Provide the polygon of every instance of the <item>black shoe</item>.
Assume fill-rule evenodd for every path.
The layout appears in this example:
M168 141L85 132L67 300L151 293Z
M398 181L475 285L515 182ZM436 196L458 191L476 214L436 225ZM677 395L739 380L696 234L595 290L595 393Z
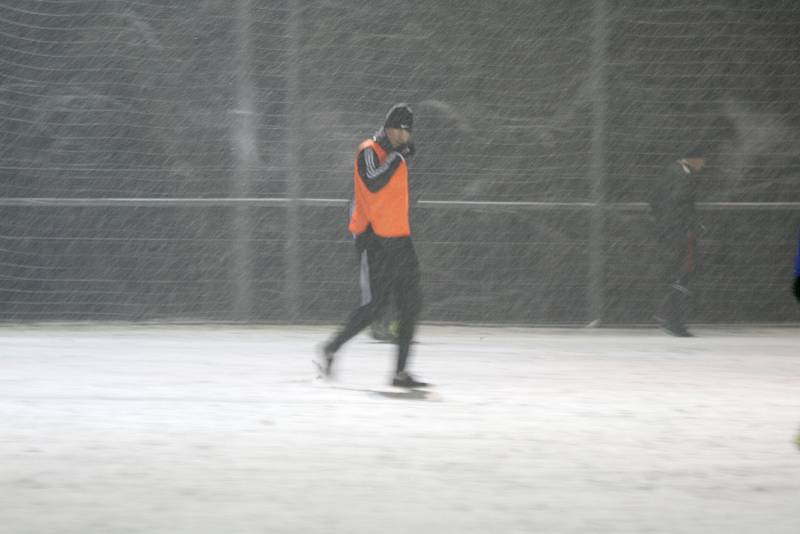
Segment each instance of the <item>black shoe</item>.
M678 337L694 337L683 324L671 321L668 321L658 317L655 317L659 324L662 329L666 332L673 336Z
M328 345L323 345L320 350L320 354L317 359L313 360L314 365L317 367L318 373L318 378L329 379L332 377L332 367L334 359L334 352L330 349Z
M688 331L688 330L684 325L680 324L675 324L666 329L674 336L677 337L694 337L692 333Z
M392 381L392 385L396 387L400 387L412 389L417 388L424 388L430 386L431 384L424 382L416 380L413 376L403 370L395 375Z

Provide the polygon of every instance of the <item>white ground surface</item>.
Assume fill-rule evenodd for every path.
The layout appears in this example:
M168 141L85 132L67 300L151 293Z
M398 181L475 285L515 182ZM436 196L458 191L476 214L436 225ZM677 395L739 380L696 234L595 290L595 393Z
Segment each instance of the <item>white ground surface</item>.
M312 383L310 357L332 328L122 327L0 327L0 530L3 534L236 533L743 533L800 534L800 451L794 441L800 426L800 329L698 329L695 339L668 338L653 330L552 330L422 327L412 366L421 377L438 383L439 402L382 397L378 394L327 387ZM342 350L338 371L342 381L355 388L382 387L393 363L393 349L360 336Z

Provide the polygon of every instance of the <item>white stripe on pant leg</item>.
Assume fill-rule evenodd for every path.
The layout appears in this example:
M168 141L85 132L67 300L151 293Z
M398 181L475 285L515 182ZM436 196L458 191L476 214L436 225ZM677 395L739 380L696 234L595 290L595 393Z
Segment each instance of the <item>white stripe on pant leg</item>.
M683 294L687 295L690 293L687 287L684 286L676 282L672 284L671 283L671 287L679 292L683 293Z
M360 277L361 299L361 304L364 305L368 304L372 299L371 295L370 276L367 254L366 250L362 251L360 265Z

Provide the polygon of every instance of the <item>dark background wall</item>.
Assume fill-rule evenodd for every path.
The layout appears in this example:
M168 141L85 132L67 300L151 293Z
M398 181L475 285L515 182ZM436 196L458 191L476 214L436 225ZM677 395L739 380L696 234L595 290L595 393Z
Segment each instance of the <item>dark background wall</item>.
M705 234L701 235L695 318L711 322L797 322L800 315L788 292L800 219L800 6L795 2L597 1L270 1L30 1L0 2L0 320L157 320L338 321L357 300L356 267L346 222L355 146L378 127L392 102L409 101L416 111L415 136L420 150L413 169L415 241L422 260L427 320L503 323L584 324L598 317L611 324L649 323L655 297L656 251L644 200L669 163L692 144L706 145L709 166L698 187Z

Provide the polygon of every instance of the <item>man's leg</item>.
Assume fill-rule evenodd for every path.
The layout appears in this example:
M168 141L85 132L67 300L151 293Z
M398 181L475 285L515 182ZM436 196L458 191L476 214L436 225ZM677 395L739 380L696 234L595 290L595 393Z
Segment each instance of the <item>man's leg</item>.
M679 279L672 282L667 289L667 293L662 301L658 317L663 328L673 335L684 337L688 335L685 325L686 310L688 306L688 301L690 294L688 287L684 284L684 280Z
M370 240L362 252L361 261L362 304L351 313L346 323L336 335L325 345L324 350L327 356L331 357L347 342L372 323L386 305L388 294L387 265L385 250L374 240Z
M392 304L391 295L387 290L387 303L376 315L370 326L370 332L372 337L379 341L387 341L396 342L396 333L392 332L391 325L391 308ZM361 304L365 306L371 299L371 286L369 278L370 269L367 267L366 254L362 243L367 240L362 240L361 253L359 259L361 266L360 272ZM357 239L357 250L359 243Z
M393 299L390 297L387 304L372 323L370 327L370 333L373 339L378 341L393 342L397 341L396 327L394 325L395 321L392 319L393 313Z
M427 384L416 381L406 371L409 354L422 304L419 266L417 257L410 239L399 252L398 261L394 262L396 266L394 281L392 288L397 306L399 318L397 363L394 384L415 387L421 387Z
M692 234L687 238L674 239L667 243L667 261L665 266L667 290L657 313L657 318L663 328L673 335L680 337L687 337L692 336L686 328L685 323L690 297L689 284L694 271L694 251L695 245Z

